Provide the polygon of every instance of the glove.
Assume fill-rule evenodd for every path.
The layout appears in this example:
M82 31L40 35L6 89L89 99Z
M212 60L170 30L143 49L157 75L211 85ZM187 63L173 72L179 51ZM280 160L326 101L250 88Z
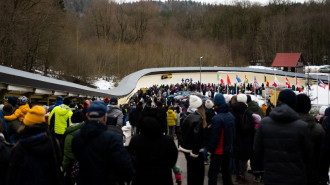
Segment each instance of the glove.
M182 179L182 175L180 174L175 174L175 178L178 185L181 185Z

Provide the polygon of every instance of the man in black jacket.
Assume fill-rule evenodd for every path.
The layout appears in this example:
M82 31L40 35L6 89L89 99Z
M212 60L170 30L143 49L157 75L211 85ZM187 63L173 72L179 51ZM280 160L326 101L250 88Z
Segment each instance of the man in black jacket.
M263 163L264 165L264 179L265 185L306 185L307 183L306 165L311 158L312 145L311 142L308 128L306 123L300 120L298 115L294 110L297 101L296 96L292 90L287 89L280 92L278 99L278 106L271 112L269 117L264 118L260 123L255 136L254 149L255 159L258 166Z
M107 130L106 122L107 120L107 108L104 102L98 100L91 103L87 110L87 115L88 119L85 124L75 136L72 142L72 149L74 154L80 165L80 180L82 185L86 184L91 185L95 184L100 185L116 185L116 184L131 180L133 173L133 167L130 156L124 147L122 140L119 135L111 131Z

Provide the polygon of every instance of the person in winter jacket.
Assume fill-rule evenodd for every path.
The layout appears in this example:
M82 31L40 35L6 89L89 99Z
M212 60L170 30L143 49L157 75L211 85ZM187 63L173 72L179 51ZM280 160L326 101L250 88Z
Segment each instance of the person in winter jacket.
M21 122L22 122L26 113L29 111L30 107L28 103L28 98L24 96L20 96L22 97L19 97L17 103L19 106L12 115L6 116L4 116L5 120L8 121L12 121L16 119L18 119L20 123Z
M264 117L264 115L263 110L259 106L257 102L251 100L251 96L249 95L245 95L247 96L247 100L248 110L250 110L250 112L257 114L262 118Z
M204 149L203 147L204 163L205 165L209 164L208 157L207 143L209 142L210 128L210 127L212 123L212 119L215 115L215 111L213 110L214 102L213 104L212 100L209 99L205 101L205 113L206 117L207 127L203 129L204 131L204 144L203 142Z
M19 140L13 149L7 174L6 185L30 185L34 184L51 185L60 185L64 183L61 181L60 162L60 150L56 140L48 130L48 126L45 122L45 116L46 110L41 106L34 106L27 113L23 121L23 125L18 130Z
M247 101L247 96L244 94L238 94L237 97L237 102L232 105L232 109L231 113L235 116L235 136L233 144L233 157L235 161L236 171L236 178L238 182L243 183L247 182L245 175L247 168L247 161L251 158L253 149L253 141L255 130L255 126L254 121L252 117L252 112L249 111L246 103Z
M63 97L61 96L57 96L56 101L54 105L50 107L48 111L51 112L55 107L63 104Z
M11 144L6 141L4 136L3 133L0 133L0 185L4 185L8 167L9 165L10 156L11 152ZM1 119L0 121L1 123Z
M133 174L133 165L130 157L123 145L122 138L117 134L108 130L106 123L107 121L107 106L103 101L97 100L91 103L87 110L87 121L75 135L72 141L72 150L76 158L79 162L80 170L80 179L78 185L88 185L92 184L105 185L113 185L130 181Z
M260 123L255 136L254 149L256 164L264 166L264 185L307 185L307 180L306 165L312 160L312 144L310 139L309 130L306 123L300 120L298 115L294 110L297 101L295 93L291 89L287 89L280 92L278 99L277 107L276 107L271 111L270 116L264 118Z
M235 118L229 111L229 105L226 103L223 95L219 93L214 97L215 110L217 113L212 120L212 124L210 130L210 136L208 145L208 149L211 154L211 161L208 176L209 177L208 184L211 185L216 185L217 183L219 173L221 168L222 175L223 185L233 185L229 168L230 164L230 155L232 152L232 147L234 139L235 129Z
M64 135L65 135L64 148L63 162L62 163L64 172L66 172L65 175L65 182L67 185L72 184L73 184L71 177L71 173L72 167L76 159L72 151L72 138L73 140L75 134L79 131L84 124L84 120L85 114L84 116L81 110L74 112L71 118L71 120L72 124L68 127L67 127L65 132Z
M206 128L207 125L205 117L205 111L202 105L202 101L199 97L194 95L190 95L189 100L189 107L186 114L182 118L181 124L182 132L182 137L179 148L180 151L184 152L187 163L187 176L188 185L203 185L204 181L204 175L205 171L203 153L203 143L204 139L203 132L203 128Z
M124 116L122 111L119 107L118 104L118 100L115 98L111 98L110 100L110 104L108 106L109 110L107 112L107 125L111 125L116 126L121 128L123 125L123 120Z
M173 136L174 136L175 132L175 128L177 117L173 110L173 108L174 107L170 106L166 114L167 114L166 120L167 118L168 131L169 131L168 135Z
M325 132L325 136L324 140L322 144L320 162L321 160L320 169L320 184L323 185L327 185L327 184L329 181L329 177L328 173L329 173L330 160L329 155L330 157L330 124L329 120L330 112L330 107L329 107L324 110L324 114L322 118L320 119L320 123L322 126Z
M70 107L69 106L71 102L70 99L66 98L64 99L64 103L60 105L55 107L51 112L48 119L48 123L51 131L54 133L60 144L62 150L62 152L64 147L64 143L65 135L64 137L65 129L71 125L71 117L73 113Z
M178 151L176 146L172 137L163 134L163 124L161 119L157 115L157 111L154 107L148 112L145 111L140 124L141 128L141 134L133 136L129 144L128 149L131 155L135 170L134 179L133 177L132 185L152 185L156 184L163 185L173 185L172 173L172 169L175 165L177 160L178 155Z
M16 143L17 137L17 131L21 124L18 119L16 119L14 120L5 122L7 123L7 135L8 133L10 143L12 144ZM3 111L4 116L7 116L12 115L13 111L13 108L11 104L6 104L3 108L2 113Z
M314 185L318 183L320 178L319 177L319 173L320 159L322 143L323 142L325 133L321 125L317 123L316 123L315 119L311 114L310 116L309 112L311 108L311 102L309 97L305 94L301 94L297 95L297 103L296 110L301 120L306 122L308 127L310 131L311 140L313 145L313 153L312 160L308 162L307 168L308 184L310 185Z

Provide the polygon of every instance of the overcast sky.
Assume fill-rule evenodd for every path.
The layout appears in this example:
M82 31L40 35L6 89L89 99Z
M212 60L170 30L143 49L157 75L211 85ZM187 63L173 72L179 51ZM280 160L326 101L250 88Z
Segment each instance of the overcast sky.
M193 1L209 3L216 4L234 4L236 2L241 1L243 0L191 0ZM248 0L251 2L259 3L263 5L265 5L269 3L269 1L274 1L272 0ZM297 2L304 3L302 2L307 2L310 0L289 0L288 1L293 2ZM118 2L132 2L137 1L139 0L115 0ZM160 0L164 2L166 0ZM315 0L313 1L317 1L319 0ZM286 1L288 0L283 0Z

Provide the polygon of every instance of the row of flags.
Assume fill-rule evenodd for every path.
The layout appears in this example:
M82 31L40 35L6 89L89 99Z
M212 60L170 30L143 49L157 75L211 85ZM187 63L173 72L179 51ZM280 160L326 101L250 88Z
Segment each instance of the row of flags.
M273 86L277 87L281 84L280 83L276 77L275 75ZM325 89L326 87L326 86L318 77L318 86L319 86ZM260 86L257 80L256 81L256 76L254 76L254 86L255 88L259 88ZM288 87L288 88L292 88L292 87L287 77L285 79L285 85L289 86ZM296 87L301 88L301 86L297 77L296 76L296 81L295 83ZM222 84L224 84L224 81L218 73L218 81ZM269 87L270 84L266 76L264 76L266 86ZM236 74L236 79L238 83L241 83L242 81L240 77ZM227 73L227 84L230 85L231 85L231 81L229 76ZM248 83L248 79L245 74L244 82L242 83ZM308 78L307 80L306 78L306 86L309 88ZM330 90L330 85L329 88Z

